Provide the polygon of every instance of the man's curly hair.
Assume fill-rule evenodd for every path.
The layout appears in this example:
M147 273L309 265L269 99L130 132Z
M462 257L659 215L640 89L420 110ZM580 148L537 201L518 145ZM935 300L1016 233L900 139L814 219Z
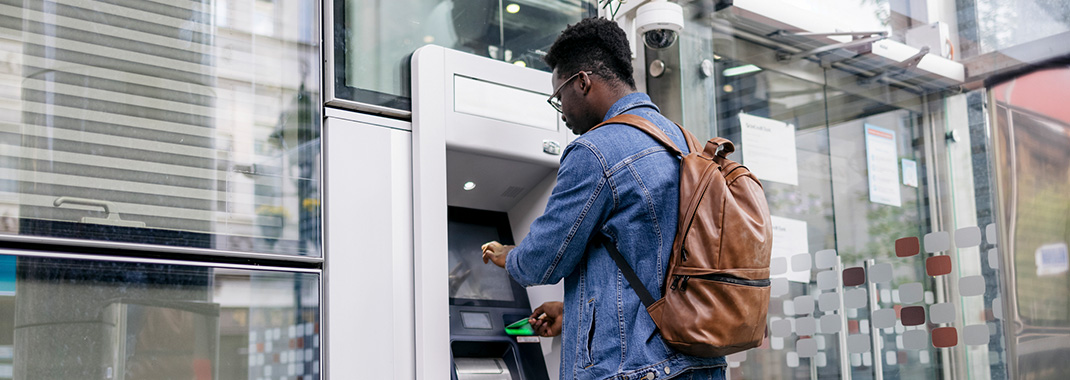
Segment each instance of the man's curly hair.
M543 60L562 77L568 77L580 71L591 71L596 75L609 80L619 80L634 90L633 68L631 64L631 52L625 32L613 21L603 18L585 18L576 24L568 26L556 40Z

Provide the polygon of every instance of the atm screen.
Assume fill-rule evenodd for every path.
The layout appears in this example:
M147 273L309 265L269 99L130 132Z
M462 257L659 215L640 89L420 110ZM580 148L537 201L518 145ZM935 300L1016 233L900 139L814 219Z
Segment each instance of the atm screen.
M516 304L526 304L526 299L518 300L517 293L523 289L513 281L506 270L491 263L483 264L481 245L491 241L498 241L504 244L513 244L507 216L503 213L452 207L449 210L448 231L449 293L451 304L479 304L503 306L510 306Z

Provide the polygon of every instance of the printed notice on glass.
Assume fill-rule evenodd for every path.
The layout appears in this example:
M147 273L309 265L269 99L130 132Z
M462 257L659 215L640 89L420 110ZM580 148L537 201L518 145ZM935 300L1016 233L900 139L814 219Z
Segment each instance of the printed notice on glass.
M760 179L778 182L793 185L798 185L798 169L795 139L795 127L787 123L741 113L739 117L741 125L741 151L743 164Z
M918 180L917 165L916 161L911 160L907 159L901 159L902 166L902 180L904 185L914 187L918 187Z
M870 202L900 207L901 205L897 149L895 131L866 124L865 129L865 138Z
M803 271L795 271L791 264L793 256L800 254L809 254L807 227L807 223L803 221L775 216L771 216L771 220L773 229L772 234L772 239L771 258L783 257L787 264L787 273L771 277L785 277L791 281L807 283L810 281L810 268Z

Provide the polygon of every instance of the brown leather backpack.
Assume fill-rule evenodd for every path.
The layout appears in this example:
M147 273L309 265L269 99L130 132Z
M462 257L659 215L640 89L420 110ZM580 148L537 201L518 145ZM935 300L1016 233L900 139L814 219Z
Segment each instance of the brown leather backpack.
M761 183L747 168L725 157L734 151L734 145L727 139L716 137L707 142L704 150L697 150L698 141L690 132L680 127L691 153L684 155L662 130L643 117L625 114L609 119L598 126L613 123L630 125L649 134L672 152L681 156L679 220L661 299L654 300L635 274L613 242L604 242L623 274L638 294L667 344L675 350L692 356L707 357L723 356L758 346L764 337L770 293L769 267L771 254L772 230L768 207Z

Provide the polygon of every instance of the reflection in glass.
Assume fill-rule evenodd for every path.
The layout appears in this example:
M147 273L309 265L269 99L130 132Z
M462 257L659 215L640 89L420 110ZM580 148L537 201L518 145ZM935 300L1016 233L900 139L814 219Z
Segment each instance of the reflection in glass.
M314 38L316 2L297 0L253 0L189 1L167 5L151 2L108 3L64 0L53 2L21 2L1 6L7 22L0 22L0 155L0 211L3 233L319 256L319 89L318 38Z
M319 379L319 306L318 275L169 265L6 256L0 258L0 378L31 379L249 379L284 376L302 376L306 379Z
M406 111L410 110L409 62L412 52L424 45L432 44L541 70L549 70L542 59L549 47L565 27L595 13L588 1L564 0L515 0L504 2L493 0L467 0L463 1L441 0L341 0L335 2L335 69L334 88L336 97Z

